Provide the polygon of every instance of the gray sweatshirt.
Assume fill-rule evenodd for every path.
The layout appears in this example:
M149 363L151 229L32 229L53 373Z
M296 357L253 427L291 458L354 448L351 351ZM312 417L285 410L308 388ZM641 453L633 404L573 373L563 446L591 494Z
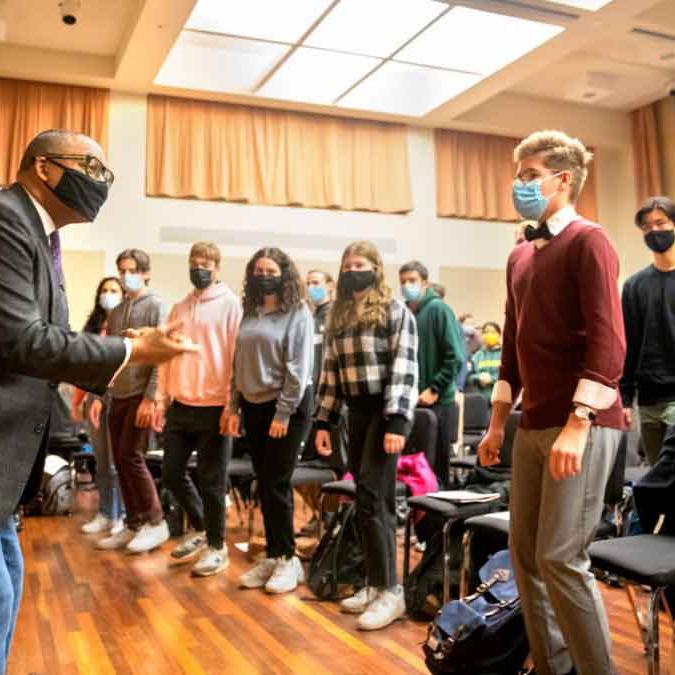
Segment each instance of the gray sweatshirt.
M154 327L160 325L166 321L168 311L166 306L158 295L149 288L136 301L126 297L122 303L111 312L108 322L108 335L119 336L127 329L131 328ZM151 366L141 365L132 365L125 368L117 377L112 388L112 397L118 399L123 399L142 394L147 399L154 400L157 383L157 369Z
M277 400L275 420L286 423L296 411L305 393L307 386L311 382L314 350L313 341L314 331L312 315L304 302L302 306L285 313L279 311L272 313L244 317L240 325L234 362L231 403L231 412L238 413L242 396L247 402L260 403Z

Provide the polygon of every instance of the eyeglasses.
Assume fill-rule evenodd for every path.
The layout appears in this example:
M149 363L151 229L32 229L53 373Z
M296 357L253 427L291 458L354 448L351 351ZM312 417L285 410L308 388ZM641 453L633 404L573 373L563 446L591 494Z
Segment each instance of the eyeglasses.
M58 159L63 159L76 160L78 164L87 176L99 182L105 182L110 187L114 181L114 173L109 169L97 157L88 154L84 155L78 154L47 154L43 156L49 161L62 168L68 168L53 160Z

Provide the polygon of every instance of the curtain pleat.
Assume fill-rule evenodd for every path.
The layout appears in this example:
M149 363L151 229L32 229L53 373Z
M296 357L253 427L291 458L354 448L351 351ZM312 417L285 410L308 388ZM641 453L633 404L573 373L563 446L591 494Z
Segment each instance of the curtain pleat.
M403 213L411 210L412 204L408 160L406 128L400 125L256 108L219 103L150 95L148 99L146 192L150 196L236 201L247 203Z
M651 104L631 112L632 143L634 159L637 203L641 204L646 198L663 194L663 180L661 166L661 155L656 110L655 104Z
M88 134L102 145L103 149L107 149L109 104L109 90L0 78L0 185L13 183L23 153L30 140L41 131L54 128L60 128Z

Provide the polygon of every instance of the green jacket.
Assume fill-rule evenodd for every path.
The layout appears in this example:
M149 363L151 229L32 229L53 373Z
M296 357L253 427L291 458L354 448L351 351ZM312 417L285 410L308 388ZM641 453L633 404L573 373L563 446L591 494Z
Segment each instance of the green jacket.
M430 388L439 394L438 404L447 405L454 403L456 378L461 369L464 356L462 332L453 312L430 287L414 311L418 329L418 341L419 388L420 392Z
M472 358L472 370L469 379L469 384L474 386L477 391L487 398L491 399L494 384L498 381L501 362L502 351L501 346L495 349L489 349L485 347L476 352ZM478 381L478 375L481 373L487 373L492 377L492 382L486 387L481 386Z

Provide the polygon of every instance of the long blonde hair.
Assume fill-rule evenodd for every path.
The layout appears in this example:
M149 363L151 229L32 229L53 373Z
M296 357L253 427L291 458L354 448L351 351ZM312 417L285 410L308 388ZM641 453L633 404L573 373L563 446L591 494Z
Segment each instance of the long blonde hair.
M366 296L359 302L355 302L352 296L340 290L338 281L337 297L332 308L329 321L329 334L336 335L349 328L386 326L388 310L392 297L392 290L385 284L383 262L380 254L374 245L367 241L356 241L347 246L342 256L340 270L348 256L354 255L361 256L369 260L373 265L375 276L374 284Z

